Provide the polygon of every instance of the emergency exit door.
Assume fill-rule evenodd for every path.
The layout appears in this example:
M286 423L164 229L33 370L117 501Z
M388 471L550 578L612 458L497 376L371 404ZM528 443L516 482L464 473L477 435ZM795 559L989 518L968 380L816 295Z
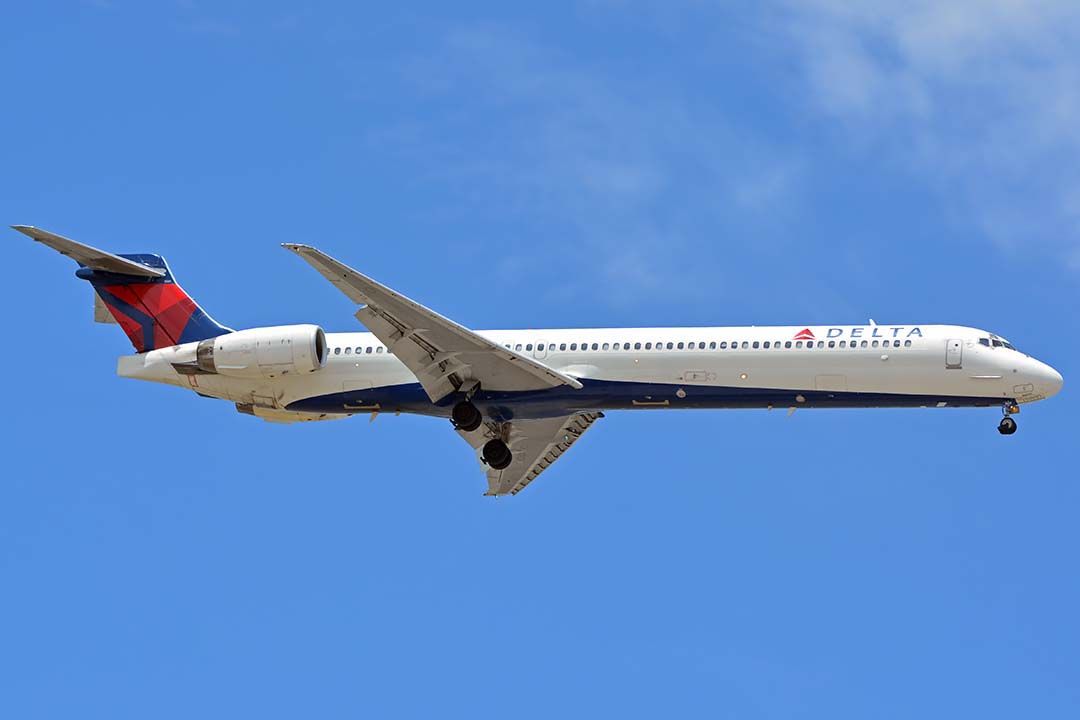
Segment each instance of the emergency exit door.
M961 340L957 339L951 339L946 341L946 369L958 369L962 367L962 350L963 344Z

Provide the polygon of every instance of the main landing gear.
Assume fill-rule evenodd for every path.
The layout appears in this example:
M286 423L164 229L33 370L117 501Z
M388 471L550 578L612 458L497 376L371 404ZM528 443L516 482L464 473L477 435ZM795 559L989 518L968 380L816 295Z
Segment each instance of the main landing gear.
M504 469L510 465L512 461L512 454L506 443L502 440L497 438L489 441L483 446L482 455L484 462L493 469L498 470Z
M478 408L469 400L463 400L454 406L451 413L451 420L456 429L467 432L470 432L479 428L483 420L482 415Z
M1003 407L1003 411L1005 415L1000 422L998 426L998 432L1003 435L1010 435L1015 433L1017 429L1017 423L1011 416L1019 411L1019 406L1014 402L1008 402Z
M473 388L465 394L465 398L454 405L451 411L451 420L456 430L464 432L472 432L480 428L483 423L483 415L471 399L478 388L478 384L474 384ZM509 466L513 459L512 451L502 437L496 437L486 441L481 450L481 456L484 463L494 470L502 470ZM503 429L496 424L494 428L496 434L505 434Z

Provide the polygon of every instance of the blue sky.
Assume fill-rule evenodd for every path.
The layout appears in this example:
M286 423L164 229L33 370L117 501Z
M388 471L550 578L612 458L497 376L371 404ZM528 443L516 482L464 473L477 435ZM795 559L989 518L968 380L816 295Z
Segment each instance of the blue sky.
M993 329L1065 374L1061 396L1023 410L1015 437L997 436L997 410L613 413L523 495L491 501L471 452L441 421L405 416L279 428L236 413L229 405L115 377L115 356L131 351L117 328L91 324L91 293L68 261L10 231L4 296L9 342L0 509L0 715L7 717L573 716L795 718L952 716L1074 718L1080 710L1080 647L1075 417L1080 218L1080 11L1073 2L924 2L852 9L838 0L748 3L555 2L528 9L497 3L414 4L399 9L356 3L108 2L8 4L3 10L0 210L6 223L36 224L113 251L163 253L183 285L215 318L234 327L313 321L331 330L357 329L348 301L277 244L310 242L470 327L956 322Z

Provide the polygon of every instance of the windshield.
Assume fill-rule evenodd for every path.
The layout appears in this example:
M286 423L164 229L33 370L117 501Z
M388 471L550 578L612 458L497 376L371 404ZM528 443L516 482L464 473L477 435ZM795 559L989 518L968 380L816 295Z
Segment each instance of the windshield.
M988 347L1004 347L1011 350L1017 350L1014 346L1005 339L995 335L991 335L988 337L979 338L979 343Z

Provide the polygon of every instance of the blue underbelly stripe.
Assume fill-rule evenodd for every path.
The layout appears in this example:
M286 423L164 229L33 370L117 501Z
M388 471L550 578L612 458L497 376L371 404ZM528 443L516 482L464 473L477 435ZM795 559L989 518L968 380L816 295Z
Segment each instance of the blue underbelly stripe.
M1008 399L999 397L920 395L842 391L800 390L645 383L582 379L583 389L560 387L536 391L480 393L472 399L487 416L501 419L551 417L582 411L659 408L678 409L726 409L775 407L834 408L912 407L933 406L943 403L950 407L983 407L999 405ZM288 409L297 411L327 413L366 413L376 408L381 412L398 412L440 416L448 416L456 397L448 397L438 405L432 404L419 382L343 392L308 398L291 403Z

